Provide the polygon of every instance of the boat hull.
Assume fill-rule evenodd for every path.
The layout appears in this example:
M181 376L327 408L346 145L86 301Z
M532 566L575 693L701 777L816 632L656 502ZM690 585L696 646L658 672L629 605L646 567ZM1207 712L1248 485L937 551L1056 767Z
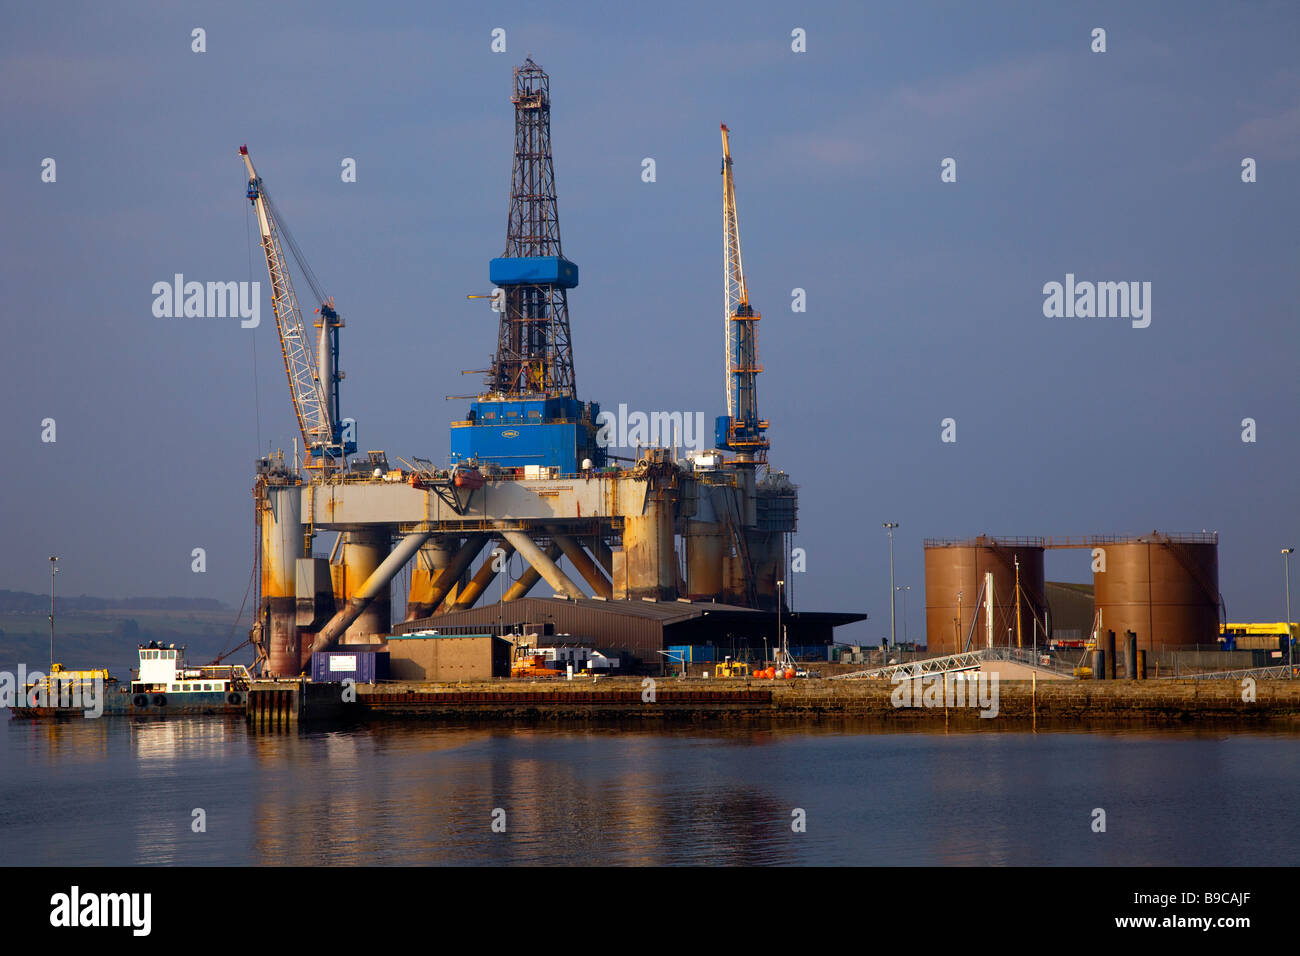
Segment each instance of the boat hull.
M234 715L243 716L246 711L247 694L241 691L211 692L133 694L123 691L109 692L105 697L101 716L154 718ZM74 719L87 717L85 706L16 706L11 708L15 718L28 719Z

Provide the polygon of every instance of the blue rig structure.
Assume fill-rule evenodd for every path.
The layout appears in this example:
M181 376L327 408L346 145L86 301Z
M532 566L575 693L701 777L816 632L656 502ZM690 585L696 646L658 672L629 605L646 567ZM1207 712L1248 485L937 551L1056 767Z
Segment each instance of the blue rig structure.
M550 140L550 96L548 75L529 58L514 73L515 140L511 198L505 255L490 260L493 308L500 312L498 344L483 392L473 401L465 419L451 423L450 457L453 463L484 462L507 468L538 466L565 474L605 466L607 453L596 441L599 404L577 400L566 294L578 285L579 266L563 257Z

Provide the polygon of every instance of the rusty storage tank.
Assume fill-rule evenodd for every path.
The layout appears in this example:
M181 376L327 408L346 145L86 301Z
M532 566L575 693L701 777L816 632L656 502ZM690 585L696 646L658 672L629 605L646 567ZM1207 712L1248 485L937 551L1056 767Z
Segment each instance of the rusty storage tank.
M1136 632L1138 649L1153 650L1195 644L1216 645L1219 634L1221 601L1218 578L1217 533L1188 534L1153 534L1130 538L1098 539L1094 544L1094 588L1096 609L1101 613L1103 631L1114 631L1120 640L1128 629ZM1104 572L1097 559L1096 548L1100 548L1104 556Z
M976 606L985 572L993 572L993 643L999 647L1007 644L1009 627L1012 646L1016 641L1015 585L1017 560L1022 594L1021 617L1021 639L1024 646L1033 646L1034 616L1043 621L1044 593L1044 540L1040 538L1001 538L981 536L967 540L926 540L924 544L927 650L932 654L954 653L963 650L974 619L979 617L971 643L973 650L987 645L986 621L982 604ZM1039 626L1039 643L1046 641Z

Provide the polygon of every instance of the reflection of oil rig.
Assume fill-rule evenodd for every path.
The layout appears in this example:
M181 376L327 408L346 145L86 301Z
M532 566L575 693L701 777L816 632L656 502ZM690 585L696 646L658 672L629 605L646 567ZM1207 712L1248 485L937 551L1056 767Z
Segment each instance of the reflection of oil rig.
M256 208L271 279L273 305L306 457L305 476L278 456L259 460L254 490L259 538L259 619L253 634L272 675L299 674L315 651L343 644L380 643L392 628L391 581L410 564L406 626L435 627L446 633L479 633L526 624L553 634L559 628L658 669L667 640L776 645L777 606L792 644L829 643L832 627L866 615L791 613L785 603L790 537L796 528L797 490L784 474L767 469L767 422L758 417L756 325L742 266L728 130L722 126L727 414L716 419L715 450L678 459L671 447L639 447L634 458L615 459L598 439L599 405L578 400L568 319L567 292L578 285L578 268L562 252L550 144L549 76L530 59L514 71L515 138L512 188L505 255L491 261L492 308L500 313L497 347L482 392L472 399L466 418L452 423L450 468L416 458L395 469L381 451L347 462L355 448L355 424L339 416L338 330L344 323L321 289L269 200L245 150L250 198ZM314 335L304 327L280 241L281 232L320 305ZM518 554L523 571L501 590L501 603L475 607ZM313 556L313 539L321 531L337 532L330 556ZM526 597L542 579L556 597Z

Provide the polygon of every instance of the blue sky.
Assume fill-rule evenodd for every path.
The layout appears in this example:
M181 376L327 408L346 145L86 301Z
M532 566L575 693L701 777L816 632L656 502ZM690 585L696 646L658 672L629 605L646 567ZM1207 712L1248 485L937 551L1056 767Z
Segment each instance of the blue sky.
M913 585L909 621L920 623L923 537L1219 530L1222 588L1230 618L1278 619L1283 610L1279 548L1296 543L1300 398L1296 295L1300 182L1300 9L1293 4L753 4L482 5L470 10L419 4L75 4L11 9L0 43L0 191L4 438L0 587L43 591L49 554L60 554L66 593L203 595L239 604L252 562L251 461L267 444L288 449L295 430L268 301L256 331L227 319L155 319L151 286L179 272L199 281L256 280L267 278L247 214L238 145L246 142L294 233L343 315L344 412L358 419L361 447L445 460L448 426L478 383L458 371L485 366L495 340L494 313L465 294L487 292L487 260L503 251L511 151L511 71L528 53L552 75L554 155L565 253L583 269L570 306L579 393L610 408L721 412L722 305L718 123L730 125L750 300L761 311L759 409L771 422L772 460L801 486L800 534L810 570L795 580L796 607L868 611L855 635L874 642L888 625L888 551L881 521L897 520L897 583ZM1070 273L1082 280L1152 282L1152 323L1043 317L1043 285ZM1050 553L1048 577L1087 580L1084 555ZM190 572L192 548L207 549L207 573ZM957 183L939 182L944 157L957 159ZM1242 157L1258 161L1258 182L1241 182ZM1107 53L1090 52L1092 28L1107 30ZM342 158L357 159L357 183L340 181ZM957 442L939 442L945 417L957 419ZM806 289L808 312L790 311L792 289ZM58 442L42 443L40 422L55 418ZM657 182L641 182L642 158L656 159ZM507 53L490 52L495 27L506 29ZM57 160L57 182L41 182L43 158ZM192 28L206 30L206 53L191 52ZM1258 441L1240 441L1245 417L1257 420ZM807 52L791 51L793 28L807 30Z

